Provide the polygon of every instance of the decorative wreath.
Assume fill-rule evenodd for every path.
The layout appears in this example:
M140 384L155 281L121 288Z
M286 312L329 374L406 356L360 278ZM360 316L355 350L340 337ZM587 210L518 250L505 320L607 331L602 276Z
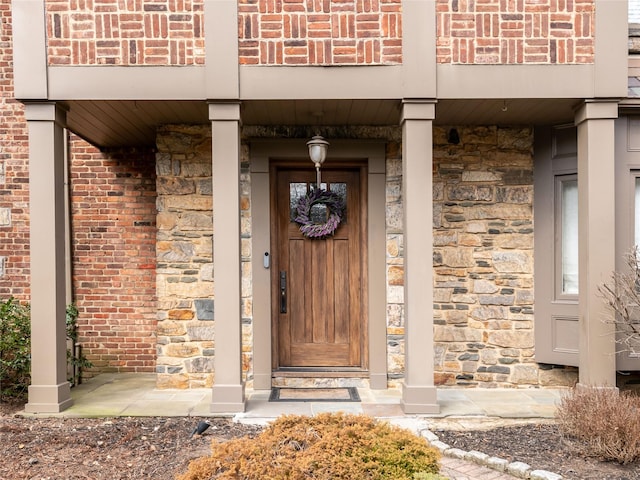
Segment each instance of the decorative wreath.
M340 224L345 210L345 204L341 197L336 193L318 188L312 190L305 196L300 197L297 206L297 215L295 219L296 223L300 224L300 230L303 235L312 239L322 239L328 236L333 235ZM310 216L311 208L318 204L325 204L329 210L329 215L327 221L323 223L316 223L311 220Z

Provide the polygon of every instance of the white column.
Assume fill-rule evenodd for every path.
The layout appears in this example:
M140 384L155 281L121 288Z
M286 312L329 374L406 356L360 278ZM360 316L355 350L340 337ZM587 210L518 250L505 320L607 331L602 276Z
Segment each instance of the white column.
M209 104L209 117L212 123L213 217L214 300L215 304L214 314L215 368L212 396L211 413L231 412L242 412L245 408L244 384L242 377L241 347L242 343L241 294L240 211L240 106L237 102Z
M435 115L435 104L431 101L405 101L402 114L403 146L402 160L403 166L403 179L402 188L404 216L404 260L405 275L404 296L405 330L405 375L401 403L405 413L438 413L439 409L434 381L433 289L433 208L432 177L433 145L432 126Z
M609 279L615 267L615 139L614 125L618 110L617 102L587 102L583 104L576 113L576 122L578 133L579 283L579 384L586 386L603 386L616 387L614 326L603 321L609 313L602 298L598 295L598 287Z
M31 318L31 385L28 390L28 401L24 410L31 413L57 413L71 406L70 385L66 379L66 312L65 247L64 170L65 154L65 111L54 103L35 103L24 105L29 134L30 229Z

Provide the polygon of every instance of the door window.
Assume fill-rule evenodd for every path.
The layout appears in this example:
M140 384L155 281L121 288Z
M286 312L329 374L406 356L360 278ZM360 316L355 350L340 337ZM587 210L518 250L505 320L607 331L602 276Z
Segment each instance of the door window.
M289 194L290 216L290 221L293 223L298 215L297 208L300 198L304 197L310 189L314 187L316 183L305 183L291 182L289 186L290 196ZM315 223L325 223L329 215L326 205L322 204L317 204L312 206L310 212L310 219ZM347 202L347 184L342 182L322 183L320 188L326 189L339 195L346 206ZM341 224L345 224L347 220L347 211L346 209L341 217Z
M556 276L559 280L558 284L559 288L558 297L573 296L578 295L578 183L575 175L556 176L556 185L559 211L556 220L556 237L559 241L558 252L560 257L556 263L556 268L560 270Z
M636 176L635 180L634 209L634 243L636 246L640 246L640 176Z

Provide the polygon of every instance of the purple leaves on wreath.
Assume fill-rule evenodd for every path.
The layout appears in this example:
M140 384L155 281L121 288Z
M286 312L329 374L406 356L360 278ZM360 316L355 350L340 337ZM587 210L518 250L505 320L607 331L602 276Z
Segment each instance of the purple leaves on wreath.
M345 205L341 197L337 193L317 188L310 191L307 195L300 198L297 205L297 215L295 219L296 223L300 224L300 230L302 234L309 238L316 239L321 239L334 234L341 222L345 209ZM329 210L329 217L325 223L316 223L311 220L311 208L318 204L326 206Z

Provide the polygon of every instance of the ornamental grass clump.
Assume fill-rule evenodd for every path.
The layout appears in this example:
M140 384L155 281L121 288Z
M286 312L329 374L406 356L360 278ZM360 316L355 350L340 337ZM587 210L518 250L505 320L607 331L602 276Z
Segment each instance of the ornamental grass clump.
M557 413L557 418L562 433L568 438L576 441L575 446L581 454L607 461L614 461L624 464L640 461L640 397L632 395L628 392L619 392L612 388L585 387L576 389L562 398Z
M426 440L402 429L363 415L323 414L312 417L290 415L278 418L256 438L245 437L223 443L213 443L211 456L199 458L190 464L187 473L176 478L183 480L228 479L292 480L315 479L319 480L342 479L375 479L412 480L415 474L437 474L439 470L439 452L428 444Z

